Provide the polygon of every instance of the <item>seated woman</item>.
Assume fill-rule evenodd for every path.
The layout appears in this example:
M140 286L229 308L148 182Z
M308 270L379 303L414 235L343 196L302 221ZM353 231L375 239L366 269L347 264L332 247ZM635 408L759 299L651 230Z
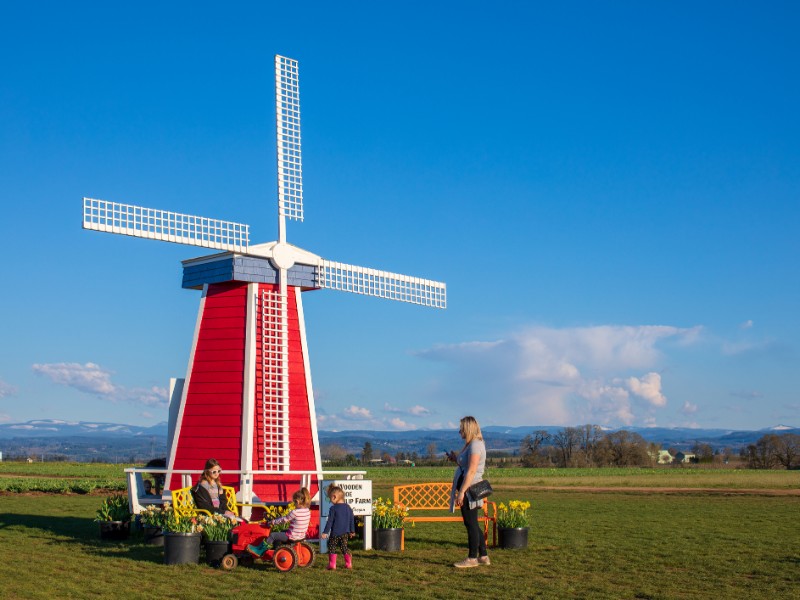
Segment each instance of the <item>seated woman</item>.
M193 487L191 491L195 504L198 509L206 510L213 514L220 514L236 519L235 513L231 511L227 503L226 495L220 482L221 469L219 463L212 458L207 460L203 473L197 485Z

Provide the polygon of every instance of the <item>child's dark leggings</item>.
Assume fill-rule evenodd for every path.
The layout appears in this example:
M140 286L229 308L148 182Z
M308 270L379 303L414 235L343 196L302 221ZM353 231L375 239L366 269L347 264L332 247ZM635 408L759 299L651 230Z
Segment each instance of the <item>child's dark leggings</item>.
M344 555L350 554L348 546L349 534L345 534L338 536L330 536L328 543L328 550L329 554L337 554L340 552Z
M478 522L478 511L483 509L480 506L470 510L468 501L466 499L460 508L461 508L462 517L468 534L468 558L476 558L488 555L487 554L485 538Z

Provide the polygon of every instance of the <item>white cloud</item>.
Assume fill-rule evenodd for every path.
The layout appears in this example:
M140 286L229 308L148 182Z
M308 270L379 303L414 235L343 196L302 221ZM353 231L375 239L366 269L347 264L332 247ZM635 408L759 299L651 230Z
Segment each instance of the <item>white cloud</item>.
M102 395L110 395L116 390L111 381L111 373L102 369L99 365L92 363L81 364L77 363L55 363L53 364L36 364L32 366L33 371L48 378L55 383L77 389L84 392Z
M650 372L640 378L630 377L626 380L626 384L629 390L634 394L642 398L652 405L658 407L662 407L666 405L667 401L666 397L661 392L661 377L658 373Z
M413 406L408 409L402 409L391 405L385 402L384 407L384 412L394 414L406 414L415 417L423 417L432 415L434 413L429 409L420 405Z
M11 385L0 379L0 398L15 395L18 389Z
M168 390L163 387L153 386L149 388L132 388L128 389L116 387L116 399L155 407L164 406L168 405Z
M415 426L406 422L399 418L393 418L388 421L392 429L402 430L415 429Z
M344 413L351 418L362 419L371 419L372 415L370 410L366 408L352 405L345 409Z
M748 320L740 324L740 328L743 329L749 329L753 327L753 322L752 320Z
M107 398L114 402L121 401L142 404L149 406L164 406L168 404L167 392L165 388L155 386L148 388L128 388L116 385L111 380L111 372L94 363L89 362L83 365L79 363L66 363L34 364L32 368L34 372L47 378L57 384L73 388L83 392Z
M682 413L687 415L696 413L698 409L698 406L688 401L685 401L683 406L681 409Z
M368 409L352 405L339 413L329 414L323 409L319 409L317 413L317 422L321 429L336 431L359 429L368 429L377 431L396 430L405 430L416 429L416 425L409 423L398 417L382 418L374 417Z
M781 343L771 339L763 339L761 340L751 340L723 341L721 347L723 355L728 356L752 358L758 357L777 356L786 353L786 347Z
M461 412L488 416L481 422L507 424L510 417L520 422L548 425L571 425L589 422L606 425L645 423L654 423L653 411L665 407L667 399L662 390L661 375L653 370L664 359L660 344L685 346L697 342L702 331L702 327L682 328L667 326L606 326L558 329L534 326L503 340L470 342L433 348L416 354L452 367L438 382L430 397L445 398Z
M575 389L575 394L585 401L582 406L577 407L571 416L572 422L566 422L558 424L574 424L582 422L619 423L626 425L632 425L635 420L629 391L620 385L618 381L614 383L608 383L602 380L585 381Z

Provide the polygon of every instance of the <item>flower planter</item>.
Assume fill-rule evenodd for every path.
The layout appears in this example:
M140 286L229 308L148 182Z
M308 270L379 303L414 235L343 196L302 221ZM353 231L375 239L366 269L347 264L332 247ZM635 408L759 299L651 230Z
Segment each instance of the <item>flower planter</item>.
M164 563L168 565L193 564L199 564L201 533L187 533L165 532L164 537Z
M389 551L400 551L403 528L392 528L390 529L373 529L373 546L376 550Z
M128 539L130 532L130 521L99 521L100 539L110 541L118 541Z
M499 539L499 547L506 549L519 549L526 548L528 544L528 527L514 528L508 528L498 527Z
M221 560L229 551L229 541L213 541L205 540L204 543L205 555L206 563L210 566L215 567L220 565Z
M146 526L143 528L143 532L145 543L156 546L164 546L164 533L160 527L152 527Z

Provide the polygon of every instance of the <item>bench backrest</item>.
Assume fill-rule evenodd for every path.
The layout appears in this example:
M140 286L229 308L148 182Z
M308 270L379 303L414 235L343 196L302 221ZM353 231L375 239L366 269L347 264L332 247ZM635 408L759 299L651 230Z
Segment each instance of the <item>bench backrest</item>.
M434 483L413 484L394 487L394 502L410 510L440 510L449 508L450 498L451 483L438 482Z
M172 490L172 503L175 510L180 516L193 516L200 512L208 512L196 508L191 491L192 487L187 487L174 490ZM228 510L238 515L235 488L224 486L222 488L225 493L227 502Z

